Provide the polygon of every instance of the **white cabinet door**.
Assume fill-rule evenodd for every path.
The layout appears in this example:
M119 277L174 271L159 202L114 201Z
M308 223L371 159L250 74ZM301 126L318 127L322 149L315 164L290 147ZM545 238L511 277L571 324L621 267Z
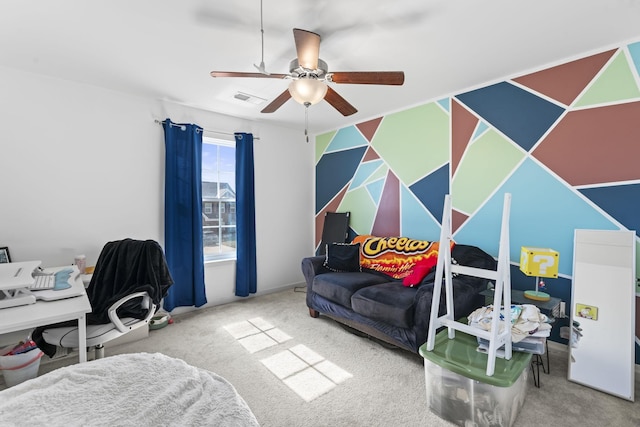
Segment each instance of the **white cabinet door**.
M570 343L568 380L573 381L628 400L634 401L635 334L635 231L575 230L571 318L571 322L576 326L574 339Z

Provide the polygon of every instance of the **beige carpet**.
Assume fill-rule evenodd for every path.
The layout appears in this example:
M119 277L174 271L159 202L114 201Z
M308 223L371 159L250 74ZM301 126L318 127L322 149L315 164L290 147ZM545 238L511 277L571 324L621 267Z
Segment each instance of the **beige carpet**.
M160 352L214 372L230 381L247 402L262 426L451 426L427 409L423 362L421 357L404 351L385 348L371 340L351 334L329 318L310 318L305 303L305 294L292 289L174 317L175 323L162 329L150 331L150 337L141 341L106 349L106 355L133 352ZM612 427L640 426L640 391L636 377L636 403L631 402L567 381L567 353L562 345L550 345L551 374L541 374L541 388L535 388L530 377L527 386L527 398L514 426L529 427L551 426ZM63 364L74 363L76 359L71 357L41 365L41 374Z

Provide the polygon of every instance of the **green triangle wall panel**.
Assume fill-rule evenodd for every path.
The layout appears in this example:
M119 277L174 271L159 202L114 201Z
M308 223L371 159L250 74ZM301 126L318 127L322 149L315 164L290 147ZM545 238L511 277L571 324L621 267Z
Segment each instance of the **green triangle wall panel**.
M483 121L479 121L473 136L472 141L474 141L480 137L483 133L489 129L489 126Z
M477 210L481 205L515 168L520 161L524 158L525 154L512 143L494 130L490 130L468 147L467 151L460 164L452 181L452 207L464 213L471 214Z
M514 79L514 81L530 88L562 103L567 106L572 104L576 97L582 93L585 88L594 77L602 68L617 50L614 49L566 63Z
M578 100L574 105L578 107L594 105L636 98L640 97L640 92L623 51L619 51L618 53L582 96Z
M449 161L449 116L435 103L428 104L385 116L372 140L371 144L403 183L409 185Z
M326 133L316 136L315 141L315 162L317 163L320 159L329 145L332 139L337 132L338 131L334 131Z
M365 187L360 188L347 192L340 205L339 210L352 212L350 219L350 228L357 234L370 234L375 217L377 206L372 199L369 193Z

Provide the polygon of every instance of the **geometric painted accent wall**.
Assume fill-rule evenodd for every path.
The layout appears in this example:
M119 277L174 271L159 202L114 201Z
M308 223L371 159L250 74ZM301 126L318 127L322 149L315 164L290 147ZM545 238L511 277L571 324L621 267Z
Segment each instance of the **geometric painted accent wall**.
M321 222L326 211L351 211L351 233L409 237L428 240L438 240L445 194L451 194L454 237L456 241L478 246L497 257L503 193L512 193L510 223L511 263L519 262L520 246L549 247L560 253L559 270L561 286L550 286L549 293L570 302L574 230L581 228L640 231L640 46L638 42L435 101L316 137L316 244L320 241ZM511 277L514 288L527 287L526 276L518 277L517 273ZM640 363L640 341L637 337L636 362ZM638 287L635 300L640 301L640 291ZM636 323L640 325L640 305Z

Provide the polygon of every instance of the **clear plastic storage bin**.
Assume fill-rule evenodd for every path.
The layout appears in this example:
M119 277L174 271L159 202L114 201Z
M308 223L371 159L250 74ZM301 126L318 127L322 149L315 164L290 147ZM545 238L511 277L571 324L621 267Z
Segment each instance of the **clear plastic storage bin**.
M511 360L497 358L494 376L486 376L487 355L477 351L478 344L475 337L456 331L456 338L449 340L446 329L437 334L433 351L426 351L426 343L420 349L420 354L424 357L427 403L429 410L440 417L457 425L478 427L491 426L512 426L525 400L529 367L532 354L514 352Z

